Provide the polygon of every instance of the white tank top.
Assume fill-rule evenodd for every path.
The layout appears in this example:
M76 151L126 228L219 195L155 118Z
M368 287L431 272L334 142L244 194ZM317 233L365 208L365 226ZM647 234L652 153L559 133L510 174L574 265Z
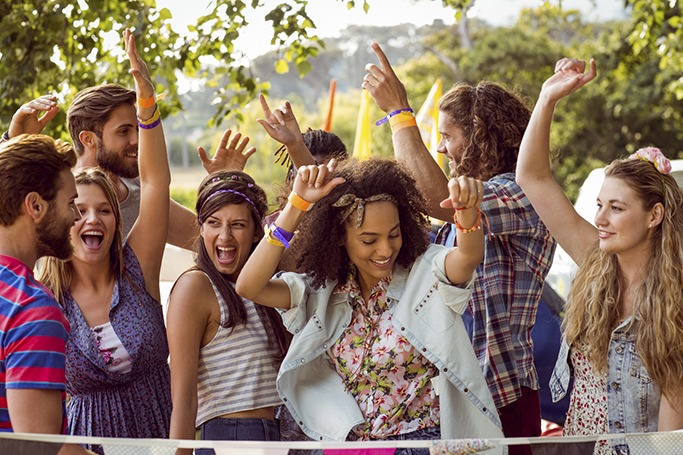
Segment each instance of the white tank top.
M196 421L197 426L211 419L225 414L274 406L282 404L275 385L277 372L274 358L276 354L275 348L269 344L266 327L261 320L252 301L243 298L248 317L246 325L238 325L230 329L220 326L212 340L205 346L200 349L197 386L198 406ZM212 281L214 292L219 302L221 323L227 322L227 307Z

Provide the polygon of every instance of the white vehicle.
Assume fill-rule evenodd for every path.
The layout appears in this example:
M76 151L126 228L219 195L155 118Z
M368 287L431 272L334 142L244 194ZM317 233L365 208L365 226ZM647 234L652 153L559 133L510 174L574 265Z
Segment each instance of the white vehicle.
M574 207L581 216L593 224L597 208L597 198L604 179L604 167L593 170L585 180L581 187ZM546 280L561 297L566 300L570 287L573 278L577 268L576 264L562 248L558 246L556 250L552 266L546 278ZM680 187L683 189L683 160L671 160L672 169L671 174L675 179Z

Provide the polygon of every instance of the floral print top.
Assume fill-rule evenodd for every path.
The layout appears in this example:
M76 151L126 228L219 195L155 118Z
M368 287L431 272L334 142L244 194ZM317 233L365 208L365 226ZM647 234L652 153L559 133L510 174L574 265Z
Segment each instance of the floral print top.
M564 435L595 435L608 433L608 415L606 375L594 370L592 363L586 354L585 347L571 349L571 361L574 373L574 386L571 397L570 404L564 428ZM598 441L595 446L594 455L612 454L610 445L605 441Z
M121 373L127 373L131 371L132 367L129 355L113 328L110 321L104 324L90 328L93 333L97 347L104 361L106 368L110 371Z
M408 340L394 330L390 309L385 292L390 282L390 277L381 280L373 289L367 303L362 297L359 285L354 277L350 277L346 284L337 288L334 293L348 293L353 315L350 324L330 350L330 359L337 372L345 381L347 390L354 396L365 419L365 423L354 428L355 435L361 440L380 439L421 429L439 426L439 402L430 380L439 374L438 369L415 350Z

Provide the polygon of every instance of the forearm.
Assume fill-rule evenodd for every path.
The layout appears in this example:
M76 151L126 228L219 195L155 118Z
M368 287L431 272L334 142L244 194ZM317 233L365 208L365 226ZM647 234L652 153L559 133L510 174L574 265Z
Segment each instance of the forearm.
M416 180L418 189L426 200L428 213L432 217L446 221L452 220L454 210L440 207L440 202L448 197L447 185L448 181L447 177L433 158L424 144L419 129L415 126L402 128L392 134L393 145L396 159L408 169Z
M235 288L238 294L243 297L264 305L283 308L289 308L289 302L280 302L278 298L273 298L274 294L269 292L268 288L272 277L276 270L285 248L269 243L265 236L264 236L244 266L237 280ZM282 211L274 224L287 232L295 232L305 213L288 203Z
M484 235L481 223L482 223L481 216L476 210L470 209L462 212L472 212L464 214L458 213L458 223L456 224L457 234L457 246L448 255L446 259L446 275L452 283L458 285L463 284L470 280L477 267L482 261L484 257Z
M143 126L152 126L140 124L139 135L139 150L138 161L141 185L148 184L161 188L169 188L171 181L171 175L168 160L164 132L162 123L159 121L158 125L151 128L143 128ZM139 108L138 113L139 118L145 120L149 119L154 113L154 108ZM148 113L150 109L153 111Z
M298 169L299 167L316 164L314 159L310 152L306 146L303 141L298 141L293 144L287 145L287 151L295 168Z
M529 122L521 143L516 169L516 179L519 185L526 191L524 187L535 181L552 178L549 155L550 145L550 131L555 105L556 103L545 98L542 93L537 103L534 108Z

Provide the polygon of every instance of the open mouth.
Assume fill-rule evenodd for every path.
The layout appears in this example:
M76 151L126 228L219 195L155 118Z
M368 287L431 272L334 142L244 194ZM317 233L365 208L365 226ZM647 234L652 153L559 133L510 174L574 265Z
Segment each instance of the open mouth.
M229 265L236 261L237 253L237 247L223 247L217 246L216 248L217 260L219 264L225 265Z
M383 260L376 260L370 259L370 262L374 264L376 266L380 268L384 268L388 266L390 264L391 258L392 257L390 257Z
M85 245L89 248L96 249L100 247L103 241L104 237L103 233L101 231L89 230L81 234L81 238Z

